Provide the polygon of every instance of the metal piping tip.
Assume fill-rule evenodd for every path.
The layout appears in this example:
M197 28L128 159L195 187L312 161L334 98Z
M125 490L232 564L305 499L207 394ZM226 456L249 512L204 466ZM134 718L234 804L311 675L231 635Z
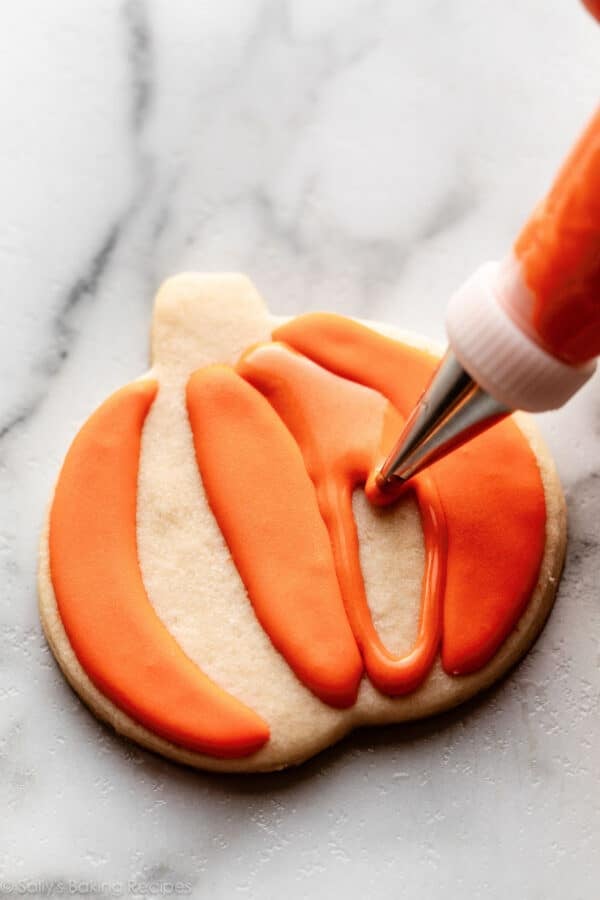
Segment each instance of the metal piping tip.
M384 476L383 469L376 475L375 481L377 489L382 493L389 493L395 487L399 487L400 485L405 483L406 479L403 478L392 473L388 477Z
M508 415L512 410L501 404L483 390L463 368L452 352L448 350L416 407L410 415L398 440L376 477L377 488L383 493L404 482L423 469Z

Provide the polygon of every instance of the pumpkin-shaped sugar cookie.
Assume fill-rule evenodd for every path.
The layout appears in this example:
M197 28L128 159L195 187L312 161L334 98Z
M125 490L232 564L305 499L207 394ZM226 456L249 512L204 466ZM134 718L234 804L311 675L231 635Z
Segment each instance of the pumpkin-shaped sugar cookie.
M69 448L56 484L41 545L39 584L41 618L52 650L72 686L97 715L140 744L195 767L235 771L269 770L300 762L358 726L416 719L458 704L499 678L531 645L551 608L565 550L564 502L550 458L528 418L508 419L420 475L402 497L381 508L371 477L436 364L424 341L332 315L312 314L285 321L271 317L251 283L244 276L184 274L167 281L157 296L152 331L151 372L113 394L85 423Z

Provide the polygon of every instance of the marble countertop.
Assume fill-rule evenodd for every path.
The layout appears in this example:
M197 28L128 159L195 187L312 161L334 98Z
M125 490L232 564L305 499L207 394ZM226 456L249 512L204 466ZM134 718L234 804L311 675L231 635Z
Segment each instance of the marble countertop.
M448 294L481 260L502 254L596 102L600 70L600 31L575 1L524 0L514 3L371 0L131 0L90 4L23 0L1 8L0 57L2 109L0 259L0 370L0 766L0 892L95 894L183 891L210 898L406 897L589 898L598 895L600 824L600 405L598 376L563 411L539 418L567 492L570 521L569 554L556 608L541 638L522 665L485 698L430 723L360 733L293 772L261 777L217 777L182 769L120 740L91 716L62 679L42 636L36 609L35 569L40 526L57 468L77 426L108 393L146 369L151 298L162 278L181 269L245 270L278 314L320 308L385 320L443 339L443 307Z

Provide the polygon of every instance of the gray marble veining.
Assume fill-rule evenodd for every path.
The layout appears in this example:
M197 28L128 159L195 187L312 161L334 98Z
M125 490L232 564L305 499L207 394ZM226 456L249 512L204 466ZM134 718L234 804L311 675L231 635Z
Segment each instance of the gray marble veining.
M444 302L450 290L484 258L501 256L597 100L600 33L576 2L525 0L519 4L378 0L123 0L89 4L27 0L2 8L0 70L1 143L0 302L0 810L0 894L25 884L29 893L134 893L179 882L199 898L328 896L589 898L597 895L600 824L600 607L597 572L600 555L600 405L597 376L563 411L539 418L565 484L570 514L570 548L557 606L540 641L516 672L483 699L431 723L358 734L294 772L245 779L197 774L160 760L122 741L93 719L63 681L42 637L36 610L35 571L39 530L57 467L78 425L109 392L146 368L151 297L162 278L182 268L245 270L279 314L319 308L392 321L442 339Z

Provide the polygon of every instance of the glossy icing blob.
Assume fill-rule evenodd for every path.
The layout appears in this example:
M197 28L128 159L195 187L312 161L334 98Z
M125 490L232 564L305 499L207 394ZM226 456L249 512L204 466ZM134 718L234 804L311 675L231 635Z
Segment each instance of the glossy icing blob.
M372 503L394 502L377 494L371 477L436 364L433 357L337 316L309 315L293 320L275 331L275 342L248 349L235 368L209 365L196 371L187 382L186 401L197 463L209 502L261 626L299 680L323 703L338 709L353 707L363 673L386 695L414 692L427 676L440 650L443 668L454 676L475 671L491 659L515 626L535 586L545 543L545 500L536 459L521 431L510 421L501 423L415 480L413 488L420 510L426 549L419 630L413 649L397 658L382 643L371 619L359 560L357 532L352 512L352 492L365 486ZM136 539L136 496L141 433L158 387L156 381L138 381L114 395L88 420L73 443L61 471L50 516L50 571L61 620L79 662L100 691L142 725L177 745L220 758L242 757L259 749L269 738L269 724L216 684L183 651L158 618L146 594L138 562Z

